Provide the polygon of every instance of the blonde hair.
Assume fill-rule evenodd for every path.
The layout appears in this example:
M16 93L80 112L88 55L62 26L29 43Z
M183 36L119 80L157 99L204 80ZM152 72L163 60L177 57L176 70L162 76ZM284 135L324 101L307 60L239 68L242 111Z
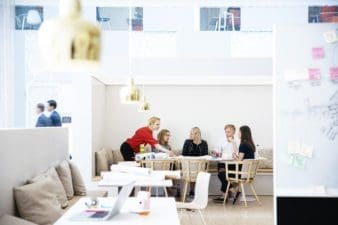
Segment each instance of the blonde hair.
M160 118L158 117L152 116L154 117L150 117L148 120L148 125L152 125L158 121L160 121Z
M234 125L232 124L227 124L226 126L225 124L224 130L226 130L228 128L233 129L235 132L236 129Z
M201 133L201 129L200 131L199 127L194 127L190 130L196 133L197 143L198 144L200 144L202 142Z
M171 132L167 129L163 129L158 133L157 138L157 139L160 145L166 145L169 143L165 143L163 139L164 136L168 133L169 133Z

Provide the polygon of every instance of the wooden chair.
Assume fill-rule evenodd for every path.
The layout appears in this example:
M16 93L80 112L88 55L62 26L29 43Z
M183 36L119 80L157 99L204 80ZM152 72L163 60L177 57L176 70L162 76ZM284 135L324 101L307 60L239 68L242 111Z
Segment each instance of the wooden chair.
M184 202L185 201L188 187L188 184L192 182L195 183L199 172L207 172L208 166L208 161L205 159L201 159L197 157L188 157L190 158L185 158L179 160L182 173L182 178L184 181L184 187L183 191L182 202Z
M227 161L225 162L226 176L226 180L228 180L228 183L224 198L224 204L225 204L228 194L230 188L230 184L238 184L240 187L244 199L245 205L246 208L247 206L246 195L245 196L244 184L249 184L252 191L255 196L257 202L260 204L260 202L255 190L253 184L252 184L256 175L260 160L256 159L246 159L248 160L238 161ZM232 167L229 168L230 164Z
M174 164L174 160L170 159L157 160L155 159L153 160L143 160L139 161L140 165L145 168L149 168L152 170L173 170ZM168 197L168 195L166 187L163 187L165 194L166 197ZM148 191L151 191L151 187L148 187ZM169 179L171 179L170 177Z

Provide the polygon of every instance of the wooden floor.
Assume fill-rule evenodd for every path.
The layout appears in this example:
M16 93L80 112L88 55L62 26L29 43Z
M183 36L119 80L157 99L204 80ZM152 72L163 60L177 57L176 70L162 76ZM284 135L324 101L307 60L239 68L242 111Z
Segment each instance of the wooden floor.
M202 212L206 221L207 225L273 225L274 220L273 217L273 196L259 196L261 203L260 207L255 201L251 202L248 202L248 206L246 209L244 206L244 202L236 202L235 206L228 202L225 206L222 204L215 204L210 197L209 202L207 208ZM181 216L181 225L204 225L200 219L198 212L187 211L183 210Z

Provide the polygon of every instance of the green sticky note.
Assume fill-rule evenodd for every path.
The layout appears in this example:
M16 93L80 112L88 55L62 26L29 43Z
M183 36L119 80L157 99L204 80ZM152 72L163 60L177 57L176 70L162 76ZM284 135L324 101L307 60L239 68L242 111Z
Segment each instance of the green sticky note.
M300 169L304 169L305 168L306 158L302 156L295 156L293 160L293 166Z

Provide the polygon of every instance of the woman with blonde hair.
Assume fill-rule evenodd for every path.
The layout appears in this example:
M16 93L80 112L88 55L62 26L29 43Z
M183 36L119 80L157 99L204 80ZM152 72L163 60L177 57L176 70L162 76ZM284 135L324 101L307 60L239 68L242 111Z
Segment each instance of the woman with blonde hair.
M201 138L201 132L199 128L197 127L193 127L190 132L190 138L186 140L185 141L182 152L183 157L184 156L199 156L208 155L208 146L206 141Z
M124 142L122 144L120 148L121 153L125 161L131 161L135 160L135 153L139 153L140 151L140 146L143 145L149 145L153 148L155 148L162 152L168 153L172 157L173 153L167 149L161 146L158 142L153 136L153 131L157 131L160 127L160 118L156 117L152 117L150 118L149 119L148 126L142 127L135 131L135 134L130 138L129 138Z

